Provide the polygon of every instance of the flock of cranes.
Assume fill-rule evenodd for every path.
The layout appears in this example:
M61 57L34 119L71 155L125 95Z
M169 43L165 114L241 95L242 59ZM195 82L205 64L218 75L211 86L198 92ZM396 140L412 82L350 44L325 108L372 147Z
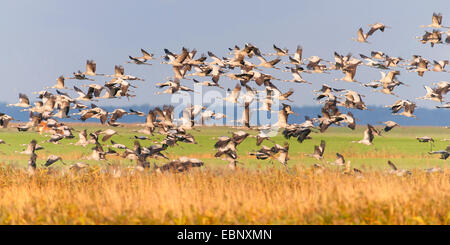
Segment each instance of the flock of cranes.
M323 134L331 125L344 125L351 130L355 129L357 120L351 111L342 114L340 107L361 110L368 110L363 98L366 96L354 91L323 84L321 89L312 91L316 94L315 100L322 105L321 114L313 118L306 116L302 124L288 124L288 117L294 113L288 102L295 102L290 98L295 92L294 88L284 91L280 90L273 82L306 86L313 84L303 78L303 74L329 73L333 71L341 71L345 76L334 80L354 83L381 93L398 97L393 91L397 86L410 86L397 79L401 72L416 72L421 78L425 72L447 72L445 68L449 60L430 61L419 55L413 55L411 60L390 56L380 51L372 51L370 55L360 54L360 60L350 54L344 55L334 52L334 63L314 55L304 59L302 46L298 45L294 53L273 45L273 53L262 53L258 47L248 43L242 48L237 45L229 49L231 57L219 57L210 51L196 58L197 49L189 50L183 47L179 54L165 49L160 63L172 66L173 74L167 81L156 83L157 88L164 89L155 94L175 94L181 92L196 93L194 89L188 86L182 85L182 81L192 80L194 84L226 90L227 95L221 99L230 103L242 105L244 109L242 117L239 121L242 125L242 129L229 136L222 136L217 138L215 157L226 159L231 169L236 168L238 161L237 148L247 137L256 137L258 147L266 140L273 142L268 134L274 127L282 129L283 136L287 139L295 137L299 143L311 138L310 133L317 129ZM62 139L75 137L72 133L73 129L54 118L70 118L84 121L90 118L94 118L111 127L121 126L118 120L127 115L135 115L145 117L145 121L137 132L145 135L164 134L165 139L157 144L146 147L141 146L140 140L148 139L148 136L135 136L134 148L130 149L110 139L118 133L112 128L88 133L85 129L79 133L79 140L75 145L87 146L93 144L92 153L87 159L102 161L110 154L136 160L139 169L150 168L149 158L160 158L171 160L163 153L167 148L175 146L179 142L196 144L196 140L187 130L193 129L197 123L195 119L199 117L201 122L205 120L221 120L227 116L216 111L208 110L204 105L188 105L182 112L181 118L177 121L174 114L174 106L168 105L151 109L147 113L134 110L116 109L110 112L96 105L96 101L125 97L129 99L135 97L136 81L142 82L145 80L126 73L124 67L116 64L113 74L98 74L95 60L87 60L85 71L74 72L72 77L59 76L54 85L36 93L39 99L32 105L27 95L19 93L19 103L7 105L23 108L30 113L30 120L25 124L20 124L16 127L20 132L34 129L39 132L52 134L48 142L59 144ZM289 143L283 145L275 144L271 147L263 145L260 150L248 153L259 159L274 159L287 167L288 159ZM437 101L441 103L437 108L450 108L450 103L443 100L450 89L450 82L441 81L430 85L425 85L426 95L417 99ZM427 31L419 41L433 45L450 43L449 31L444 43L442 35L442 15L433 13L432 24L423 27L436 28L431 32ZM255 126L250 124L250 108L251 103L263 103L257 111L278 112L278 121L271 125L259 125ZM202 166L203 162L197 159L182 157L161 166L155 166L156 171L185 171L192 167ZM368 123L362 139L353 143L372 145L374 137L390 131L398 125L395 121L387 121L382 131ZM407 99L399 99L394 104L385 106L395 115L414 117L415 103ZM361 65L381 71L382 78L366 83L356 80L356 72ZM384 32L386 28L392 28L380 23L374 23L366 34L361 27L357 32L356 42L368 43L368 38L379 31ZM157 59L154 55L141 48L142 57L129 56L129 64L149 66ZM22 153L30 155L29 168L32 173L36 168L36 151L41 149L34 139ZM350 168L350 161L346 162L341 154L337 153L337 160L314 165L321 169L326 164L347 166L345 171L360 174L360 170ZM322 141L319 146L314 146L314 152L306 155L322 161L326 143ZM292 80L283 80L264 72L273 69L292 74ZM112 79L102 85L96 83L68 86L68 80L95 82L99 78L108 78ZM8 123L15 119L0 112L0 127L8 127ZM225 89L222 81L225 77L236 81L234 89ZM441 151L430 151L430 154L441 154L443 160L449 157L449 148ZM52 154L44 165L47 167L62 159ZM258 135L252 136L245 130L253 127L260 131ZM271 108L276 101L281 101L281 108ZM76 163L73 168L83 168L83 163ZM388 162L394 171L398 171L393 162ZM75 92L79 97L69 95L70 91ZM255 86L265 88L259 92ZM112 145L105 145L109 139ZM70 113L73 109L79 112ZM121 154L116 150L124 150ZM286 65L283 69L279 64ZM259 61L254 63L253 58Z

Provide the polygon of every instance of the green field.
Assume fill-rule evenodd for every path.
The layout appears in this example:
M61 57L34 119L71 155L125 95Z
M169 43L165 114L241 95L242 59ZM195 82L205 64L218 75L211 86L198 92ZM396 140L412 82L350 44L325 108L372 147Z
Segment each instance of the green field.
M206 166L182 173L147 171L134 171L135 162L116 156L107 156L106 160L97 162L83 159L90 154L92 145L85 147L72 145L78 141L78 132L74 132L75 139L63 139L60 144L44 143L49 138L34 132L17 133L14 128L0 130L0 138L8 144L1 144L0 173L0 224L238 224L449 224L450 219L449 204L450 185L448 160L440 160L438 155L429 155L430 144L418 142L414 137L428 135L435 139L434 149L444 149L450 142L440 140L450 138L449 129L426 127L405 127L397 128L381 137L375 137L372 147L351 142L362 138L363 126L353 131L347 128L331 128L325 133L311 133L312 139L299 143L294 138L290 140L289 172L276 161L272 164L269 160L258 160L248 155L249 151L257 149L254 138L250 137L238 146L238 160L244 164L234 171L227 169L228 162L214 158L214 138L238 129L219 127L199 127L191 132L199 144L181 143L177 146L169 148L166 153L170 159L186 156L202 159ZM354 166L362 170L362 174L350 174L331 166L318 171L310 166L317 161L304 155L313 151L314 146L322 140L326 140L325 161L334 161L338 151ZM31 176L25 169L29 157L19 153L31 139L36 139L45 149L37 151L39 170ZM135 126L128 125L115 129L120 133L111 138L132 148ZM394 162L398 167L411 169L411 175L399 176L386 172L388 159ZM61 156L66 165L58 162L51 166L54 171L42 167L50 153ZM68 170L68 164L83 162L91 164L82 171ZM156 134L149 140L141 141L141 145L146 146L160 142L164 136ZM72 125L78 130L85 126L89 133L104 127L97 125L78 125ZM431 174L420 170L437 166L443 170ZM281 145L287 140L280 134L272 139ZM168 161L148 159L152 162L163 163ZM273 142L264 141L265 146L273 146Z
M432 150L440 150L449 145L450 141L440 141L450 137L450 129L439 127L403 127L395 128L391 131L375 137L374 145L368 146L350 142L361 140L365 127L361 126L353 131L347 128L332 127L324 133L314 132L309 135L313 138L300 143L294 138L287 140L280 133L271 139L280 145L287 141L290 145L288 166L300 165L309 166L318 161L303 154L312 153L314 146L319 144L322 139L327 143L324 156L325 161L333 162L336 158L336 152L343 154L346 160L350 160L352 165L364 170L377 169L381 170L388 168L387 159L392 161L400 168L425 168L438 166L443 167L448 166L448 161L439 159L439 155L429 155L430 143L420 143L415 138L427 135L435 139ZM78 131L72 131L76 138L60 140L60 144L43 142L49 139L48 134L40 135L36 132L19 132L14 128L0 129L0 138L7 143L0 145L0 162L4 164L12 164L16 166L26 166L29 157L18 153L27 147L21 145L29 143L33 138L45 149L37 151L38 157L38 165L44 163L48 155L53 154L61 156L66 164L71 164L77 162L83 162L91 164L117 164L133 166L136 162L114 156L107 156L107 160L98 162L84 159L90 154L93 144L86 147L73 145L78 139ZM175 159L181 156L186 156L200 159L204 161L206 167L225 166L228 162L214 157L215 150L213 146L216 137L224 135L230 136L232 132L240 129L224 127L199 127L189 132L194 135L198 144L179 143L179 146L171 147L165 153L171 159ZM272 166L272 162L268 160L256 160L254 156L250 156L247 152L259 149L255 143L257 139L249 137L243 143L238 146L238 161L243 163L242 167L252 168ZM132 131L140 128L133 125L127 125L123 127L113 128L119 133L111 138L116 142L124 144L129 147L133 147L133 135L143 135ZM142 146L157 144L163 140L163 135L156 134L149 140L140 140ZM87 129L89 133L99 129L107 129L100 125L82 125L78 124L73 126L75 130ZM262 144L271 147L275 143L265 140ZM150 162L163 163L168 161L149 159ZM257 135L257 130L250 130L250 135ZM65 167L59 161L54 167ZM275 160L274 166L281 166ZM109 140L102 144L109 145ZM114 149L121 153L123 150Z

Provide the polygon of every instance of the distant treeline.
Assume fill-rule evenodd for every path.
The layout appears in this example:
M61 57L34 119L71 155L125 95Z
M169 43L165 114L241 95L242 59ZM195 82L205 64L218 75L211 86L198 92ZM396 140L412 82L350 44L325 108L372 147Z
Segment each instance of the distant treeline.
M369 110L361 111L362 110L351 109L352 112L357 120L357 124L365 124L369 123L374 124L381 121L393 120L401 125L409 126L450 126L450 109L435 109L417 108L414 113L418 118L409 118L402 116L392 115L388 107L386 108L378 106L368 106ZM321 106L308 106L298 107L292 106L293 111L297 114L290 115L289 119L289 123L300 123L304 121L304 116L317 117L317 115L321 115ZM0 111L11 116L17 121L28 121L29 113L20 111L23 108L13 107L6 107L6 103L0 103ZM145 122L145 117L140 117L133 115L127 115L117 121L119 122L130 123L141 122ZM148 111L157 106L151 105L135 105L131 106L119 107L128 111L130 108L147 113ZM227 118L226 121L219 120L207 122L208 125L214 122L217 124L233 124L233 118ZM242 106L237 106L237 111L235 114L239 120L242 115ZM108 106L102 106L106 111L111 112L118 107ZM255 125L257 118L253 115L251 121L251 125ZM97 122L99 119L89 119L85 122ZM347 112L350 109L340 108L343 113ZM270 115L276 118L278 113L274 112ZM74 121L74 119L65 119L59 121ZM71 113L79 111L71 109ZM227 112L227 107L222 110ZM230 107L228 111L233 111ZM75 118L79 118L79 116L75 116ZM175 115L176 118L180 116Z

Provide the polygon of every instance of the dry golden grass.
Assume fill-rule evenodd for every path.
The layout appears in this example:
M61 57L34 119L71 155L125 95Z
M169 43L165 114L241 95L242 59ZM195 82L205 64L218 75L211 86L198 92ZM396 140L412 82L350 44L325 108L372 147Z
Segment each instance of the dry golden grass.
M346 175L336 170L329 170L319 173L309 168L294 167L289 174L283 169L239 169L234 172L223 168L203 169L181 174L170 174L140 173L131 168L112 166L107 168L93 167L82 172L71 172L67 168L53 171L40 170L34 176L29 176L23 168L16 168L6 165L0 168L0 224L450 224L450 187L449 170L439 173L427 174L420 170L413 171L411 177L400 177L377 171L371 171L363 174L363 178L351 175Z

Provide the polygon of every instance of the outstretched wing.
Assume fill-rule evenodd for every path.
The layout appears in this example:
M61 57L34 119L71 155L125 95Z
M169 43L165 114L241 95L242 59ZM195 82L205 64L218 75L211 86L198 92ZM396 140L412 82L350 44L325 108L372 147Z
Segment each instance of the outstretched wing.
M388 163L391 168L396 171L398 170L395 164L389 160L388 159Z

